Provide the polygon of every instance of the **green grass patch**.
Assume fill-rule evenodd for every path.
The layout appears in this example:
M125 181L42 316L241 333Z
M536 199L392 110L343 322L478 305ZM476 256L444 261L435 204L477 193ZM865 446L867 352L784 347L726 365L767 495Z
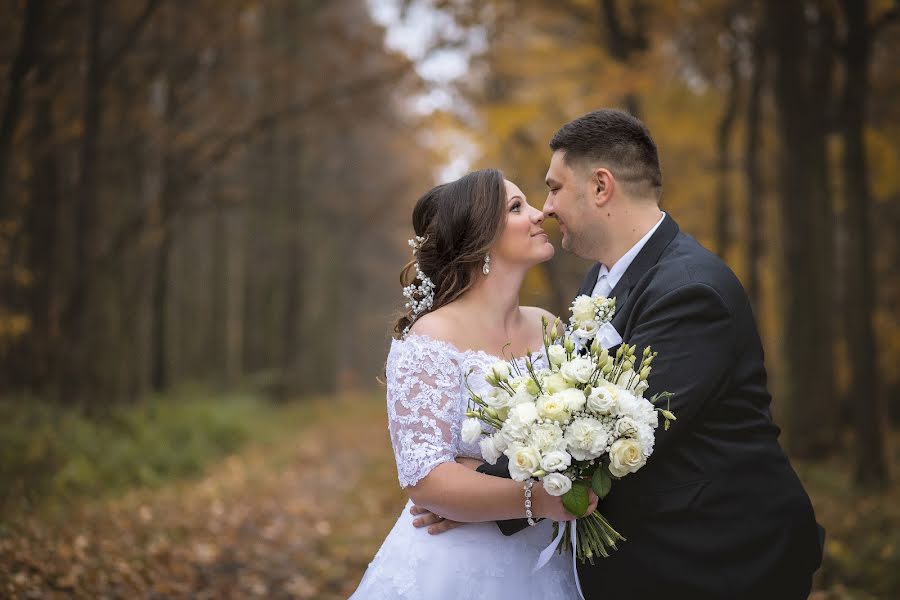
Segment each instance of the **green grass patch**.
M275 440L307 422L317 403L307 402L276 404L249 393L216 393L196 387L186 387L166 396L151 397L136 405L111 408L99 417L88 417L74 410L34 398L0 399L0 517L21 508L36 508L76 498L117 492L141 486L155 486L172 479L198 476L209 463L236 451L248 441L264 443Z

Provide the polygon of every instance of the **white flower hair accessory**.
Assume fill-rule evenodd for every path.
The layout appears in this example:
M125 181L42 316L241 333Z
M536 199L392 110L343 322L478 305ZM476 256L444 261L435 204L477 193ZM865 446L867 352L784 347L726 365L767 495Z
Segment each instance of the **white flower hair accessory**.
M432 307L434 299L434 294L435 286L429 277L422 272L417 261L413 264L416 270L416 277L411 284L403 288L403 295L409 300L405 305L406 308L411 309L412 314L410 324L405 327L402 333L403 338L407 334L413 322L417 319L419 315ZM427 241L427 237L417 236L407 241L411 248L414 257L423 244ZM419 285L413 285L417 279L421 282Z

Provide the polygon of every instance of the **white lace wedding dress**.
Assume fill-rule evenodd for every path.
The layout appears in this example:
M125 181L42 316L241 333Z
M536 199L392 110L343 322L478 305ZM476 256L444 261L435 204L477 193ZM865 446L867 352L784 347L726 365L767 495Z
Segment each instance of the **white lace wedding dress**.
M488 598L492 600L566 600L578 597L571 555L556 555L537 573L531 573L540 553L552 541L552 522L544 521L512 536L504 536L493 522L469 523L438 536L412 526L409 501L369 567L351 600L455 600ZM484 378L492 363L501 359L481 351L460 351L447 342L432 339L423 335L409 334L404 340L393 340L386 367L389 426L401 487L414 485L438 465L460 456L482 458L477 444L469 445L462 442L460 432L468 402L464 379L469 371L468 383L477 393L487 388Z

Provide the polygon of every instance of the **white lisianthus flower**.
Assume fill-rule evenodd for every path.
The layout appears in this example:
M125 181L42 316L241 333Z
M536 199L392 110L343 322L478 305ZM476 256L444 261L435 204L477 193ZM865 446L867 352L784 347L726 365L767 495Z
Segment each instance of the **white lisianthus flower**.
M516 391L514 395L508 399L508 407L511 408L520 404L527 403L532 403L536 400L536 396L530 393L527 385L521 385Z
M497 446L497 439L503 439L496 435L483 438L479 443L482 456L487 463L494 465L502 454L502 450Z
M529 378L527 376L517 375L509 378L507 382L510 387L516 392L521 386L525 385Z
M560 398L558 393L550 396L544 395L539 397L536 404L538 413L541 418L563 423L567 422L570 416L567 404L565 398Z
M533 423L538 417L538 410L534 402L523 402L510 409L510 411L507 423L511 422L527 426Z
M509 459L509 471L512 478L517 481L524 481L532 477L533 473L540 469L540 453L534 448L522 445L508 447L506 454Z
M494 410L498 410L510 407L510 396L508 392L500 388L492 387L481 397L487 405Z
M552 366L558 367L565 361L566 357L566 352L564 347L555 343L554 345L549 346L548 351L548 357L550 362Z
M634 392L635 395L640 398L643 398L643 394L649 387L647 380L639 381L635 387Z
M543 379L542 384L544 391L548 394L553 394L572 387L572 385L559 373L554 373Z
M542 478L543 485L548 494L557 497L562 496L568 492L572 486L572 481L567 477L560 473L551 473Z
M629 416L625 416L618 419L615 424L614 433L617 438L628 437L636 437L638 432L638 425L636 421Z
M509 364L505 361L497 361L492 365L491 369L492 373L498 381L505 381L509 378L510 374L510 369Z
M588 358L584 358L578 357L564 364L560 368L560 373L568 382L575 383L585 384L589 382L595 368L593 361Z
M629 381L633 384L638 381L639 377L638 373L633 370L621 372L617 379L616 384L622 388L629 389Z
M560 426L556 423L541 423L532 425L527 441L528 445L534 447L543 453L564 449L566 444L563 438L563 432Z
M478 419L472 418L467 418L463 424L461 434L462 441L468 444L472 444L478 441L482 433L481 423Z
M601 324L595 320L590 321L580 322L578 327L573 333L580 338L591 339L595 337L598 332Z
M598 419L588 417L574 420L567 428L564 437L568 444L569 453L577 460L589 460L599 457L606 449L608 438L606 429Z
M614 413L617 408L617 393L614 387L601 385L590 390L586 403L588 410L599 415L608 415Z
M563 471L569 467L572 459L571 455L564 451L558 450L546 452L541 460L541 468L545 471L550 472Z
M630 473L634 473L646 464L646 458L641 449L640 444L637 440L629 438L625 438L616 441L612 445L609 452L610 458L609 470L615 476L620 478Z
M596 316L596 306L591 296L585 295L579 295L574 301L572 305L572 312L573 316L577 322L582 323L595 320Z
M580 411L584 408L586 400L584 392L576 388L570 388L552 395L554 397L559 399L564 402L569 412L576 412Z

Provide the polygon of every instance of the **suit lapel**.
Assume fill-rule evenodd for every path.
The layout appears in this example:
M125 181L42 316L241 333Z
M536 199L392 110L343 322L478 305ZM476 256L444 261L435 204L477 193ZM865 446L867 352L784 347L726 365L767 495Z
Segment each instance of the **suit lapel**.
M598 275L601 267L601 263L596 263L588 272L583 281L582 285L577 294L578 295L591 295L596 284Z

